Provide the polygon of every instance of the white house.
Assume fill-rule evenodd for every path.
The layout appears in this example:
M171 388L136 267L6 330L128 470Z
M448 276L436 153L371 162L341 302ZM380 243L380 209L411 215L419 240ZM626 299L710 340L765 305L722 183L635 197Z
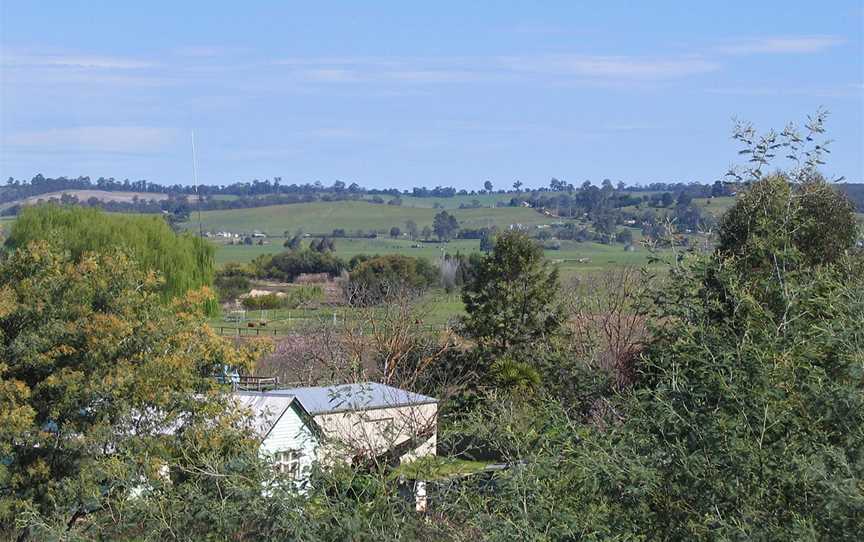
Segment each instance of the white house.
M256 427L261 435L261 453L273 458L276 467L302 481L315 459L326 465L338 461L358 461L383 458L389 462L404 462L435 454L437 441L437 399L377 383L358 383L321 387L307 387L261 391L234 392L240 405L250 409L256 421Z
M327 462L337 460L352 461L386 456L389 461L408 462L423 456L435 455L437 442L437 399L378 383L367 382L323 387L303 387L275 391L295 396L310 415L321 432L323 445L319 450L318 459Z
M304 480L308 475L313 463L316 459L320 440L317 428L309 415L295 397L288 395L274 395L250 392L235 392L233 396L239 407L248 409L251 413L255 428L261 437L260 454L272 460L275 468L295 480Z

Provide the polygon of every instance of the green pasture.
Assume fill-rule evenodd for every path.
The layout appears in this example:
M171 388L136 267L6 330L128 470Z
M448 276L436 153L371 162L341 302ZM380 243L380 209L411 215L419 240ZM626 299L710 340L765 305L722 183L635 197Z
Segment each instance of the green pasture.
M498 202L509 202L515 196L521 195L514 192L510 193L498 194L459 195L447 198L443 197L425 197L401 196L403 207L426 208L434 208L437 206L444 209L458 209L460 205L471 205L476 201L480 205L484 207L495 207ZM386 202L393 197L383 196Z
M343 325L346 320L350 322L360 317L360 311L379 309L358 309L346 306L323 306L316 308L282 309L260 310L248 310L241 313L225 311L217 317L210 319L209 325L224 335L233 336L278 336L290 331L297 331L319 325ZM418 303L418 315L423 318L422 325L433 329L443 327L454 319L464 314L464 306L458 293L449 294L440 289L429 293ZM259 322L266 322L266 326L258 327ZM256 327L248 327L249 322L255 323Z
M545 257L559 266L563 279L582 273L596 272L615 267L629 265L640 267L650 264L651 254L647 248L637 245L633 251L626 251L623 245L619 244L606 245L593 242L560 241L561 250L545 250ZM397 254L427 258L431 260L441 258L443 252L469 254L480 250L479 240L455 240L445 243L427 243L415 242L405 239L394 239L380 237L376 239L359 239L339 238L335 239L335 254L346 260L357 254ZM247 263L259 255L277 253L285 250L281 245L282 239L274 239L272 245L217 245L216 262L219 265L229 262Z
M700 198L693 199L694 203L716 218L721 216L729 209L733 206L736 200L734 196L728 197Z
M421 228L432 225L434 215L440 211L435 209L370 203L362 201L341 201L337 202L321 202L202 212L201 217L204 230L212 231L228 231L236 233L249 233L256 230L264 232L271 236L282 236L286 231L294 232L301 228L306 233L329 234L335 229L340 228L350 232L357 230L387 232L393 225L404 230L406 221L412 220ZM528 208L517 207L456 209L451 211L464 229L494 226L505 228L512 224L521 224L527 226L551 223L552 219ZM187 228L197 228L197 215L184 226Z

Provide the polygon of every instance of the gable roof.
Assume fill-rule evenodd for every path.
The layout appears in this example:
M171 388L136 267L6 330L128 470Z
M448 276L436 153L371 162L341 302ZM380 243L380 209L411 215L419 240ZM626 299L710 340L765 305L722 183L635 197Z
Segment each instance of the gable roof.
M315 429L315 425L308 413L293 395L287 394L274 395L255 392L234 392L232 396L239 406L250 409L253 415L255 428L262 436L262 440L267 437L273 428L289 409L293 409L310 428Z
M290 397L296 399L309 414L314 415L330 413L398 407L437 403L437 399L378 383L367 382L361 383L316 387L303 387L260 392L260 395L285 398Z

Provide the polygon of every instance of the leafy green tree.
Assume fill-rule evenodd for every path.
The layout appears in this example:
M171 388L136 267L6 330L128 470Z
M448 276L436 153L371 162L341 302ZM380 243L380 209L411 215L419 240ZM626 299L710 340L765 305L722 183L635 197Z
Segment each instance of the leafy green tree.
M302 235L295 235L289 239L287 239L283 245L286 249L287 248L292 251L297 250L300 248L302 240Z
M672 205L675 200L672 194L668 192L663 192L660 198L660 205L664 207L668 207Z
M633 242L633 233L629 228L625 228L618 231L616 235L616 241L623 244L627 245L631 245Z
M238 350L204 326L199 293L192 292L169 307L161 300L159 280L117 249L73 256L39 241L12 252L0 266L0 451L0 528L5 536L39 540L48 538L47 531L100 526L100 516L121 510L134 494L171 483L179 487L195 475L199 454L219 453L224 459L256 449L256 442L240 429L211 376L225 365L244 367L251 363L252 352Z
M691 193L686 190L682 190L678 195L676 199L676 206L687 206L691 205L693 201L693 197Z
M394 296L421 292L438 283L438 271L427 259L398 255L386 255L371 258L360 263L351 273L348 289L349 300L352 304L361 305L375 304Z
M547 340L559 330L563 322L561 306L558 301L559 293L558 271L544 260L542 248L523 233L510 230L497 236L493 251L482 259L475 271L473 279L462 291L467 315L463 319L464 333L476 341L481 349L493 355L500 355L512 350L525 351L537 347Z
M454 216L450 214L445 210L435 215L433 221L433 228L436 235L440 241L448 241L458 232L459 228L458 222Z
M216 273L216 277L214 281L214 286L219 296L219 300L226 301L233 300L243 294L248 292L251 286L249 280L255 276L247 266L236 263L227 263Z
M686 266L674 276L674 285L660 292L654 322L665 322L642 357L641 382L634 393L613 407L627 416L623 424L610 434L598 437L603 462L594 462L584 483L600 489L595 507L615 510L600 524L623 525L657 539L859 539L864 533L864 495L862 491L864 446L864 389L855 360L864 354L860 324L864 315L864 268L860 261L784 273L782 286L788 294L783 312L759 302L762 290L773 287L771 277L746 277L722 260L700 260ZM717 311L717 305L738 307L735 312ZM641 489L629 496L620 490L624 486Z
M858 226L854 214L854 205L845 195L836 190L820 176L813 176L800 183L791 183L785 176L780 175L754 181L721 220L719 234L719 250L726 256L735 257L748 269L772 269L776 263L772 259L781 251L789 259L777 264L787 266L813 265L817 263L829 263L838 259L853 245L857 235Z
M405 228L411 240L415 240L419 234L419 230L417 225L415 221L411 220L407 220L405 223Z
M308 273L326 273L332 276L338 275L345 267L345 262L336 256L330 251L320 252L309 249L305 249L268 256L262 256L253 261L257 276L264 278L269 278L291 282L301 274Z
M109 214L96 209L48 204L25 208L14 223L5 244L7 248L12 250L26 247L31 241L44 240L70 253L73 259L78 260L87 252L121 249L133 257L138 264L151 271L158 272L164 280L161 290L166 298L178 296L201 287L211 285L214 277L214 247L203 239L189 234L177 234L158 216L138 216Z

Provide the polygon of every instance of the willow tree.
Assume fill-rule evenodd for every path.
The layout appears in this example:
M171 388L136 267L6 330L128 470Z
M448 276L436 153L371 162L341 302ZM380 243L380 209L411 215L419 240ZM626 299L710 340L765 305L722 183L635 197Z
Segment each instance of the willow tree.
M10 249L24 248L32 241L43 240L70 254L73 260L78 260L86 253L119 249L130 256L145 270L157 272L164 279L160 291L165 298L173 298L212 283L214 275L214 247L201 238L188 234L176 234L163 219L155 216L109 214L96 209L48 204L25 208L12 227L5 244Z

